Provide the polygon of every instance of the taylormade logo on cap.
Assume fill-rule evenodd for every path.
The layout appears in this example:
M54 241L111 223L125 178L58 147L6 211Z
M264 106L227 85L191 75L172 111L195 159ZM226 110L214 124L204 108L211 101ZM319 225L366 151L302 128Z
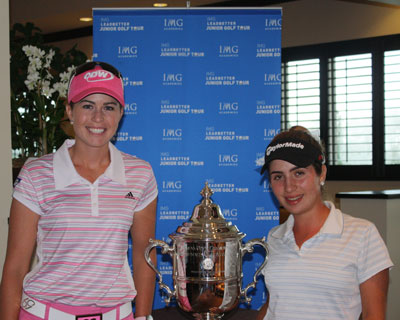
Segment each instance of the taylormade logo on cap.
M101 69L97 70L95 70L88 72L84 75L84 79L88 82L92 82L105 81L111 80L115 77L114 76L111 72Z
M301 143L286 142L284 143L279 143L274 146L271 146L267 148L266 152L266 156L269 156L271 152L273 152L277 150L277 149L289 147L290 148L304 149L304 145Z

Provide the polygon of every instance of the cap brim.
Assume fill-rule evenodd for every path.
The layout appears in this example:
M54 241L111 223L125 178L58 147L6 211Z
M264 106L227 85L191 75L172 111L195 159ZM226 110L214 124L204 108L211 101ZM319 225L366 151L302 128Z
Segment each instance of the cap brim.
M313 163L313 160L309 157L305 157L303 153L291 151L290 153L286 154L282 152L273 156L270 156L268 160L263 166L261 170L261 174L263 174L269 167L270 163L274 160L281 160L286 161L296 166L296 167L303 168L307 167ZM295 152L296 156L294 158L294 154Z
M78 94L73 97L72 97L70 102L76 103L80 101L86 97L92 94L100 93L101 94L105 94L110 96L117 100L123 107L124 103L124 99L115 94L115 92L104 87L91 87L86 90L82 91Z

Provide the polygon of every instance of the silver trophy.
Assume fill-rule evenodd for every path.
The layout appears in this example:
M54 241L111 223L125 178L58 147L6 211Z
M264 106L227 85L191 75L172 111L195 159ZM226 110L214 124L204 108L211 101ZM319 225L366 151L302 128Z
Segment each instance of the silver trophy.
M171 247L164 241L150 239L150 243L145 252L145 257L149 265L158 275L160 288L166 291L165 301L168 306L171 298L175 297L180 308L194 316L195 319L221 319L225 313L234 309L239 303L242 297L246 303L251 303L251 297L247 297L247 291L251 288L255 288L258 275L267 262L268 250L265 238L251 240L245 244L241 243L246 234L238 232L238 228L225 220L218 205L213 203L210 198L213 193L207 183L200 193L203 197L201 203L195 206L190 221L178 227L176 233L169 235L172 240ZM252 253L254 245L261 245L265 251L265 259L253 276L253 281L242 290L242 257L247 253ZM162 280L162 275L153 264L150 258L150 251L156 247L162 247L161 253L170 255L173 260L173 276L174 288L173 292Z

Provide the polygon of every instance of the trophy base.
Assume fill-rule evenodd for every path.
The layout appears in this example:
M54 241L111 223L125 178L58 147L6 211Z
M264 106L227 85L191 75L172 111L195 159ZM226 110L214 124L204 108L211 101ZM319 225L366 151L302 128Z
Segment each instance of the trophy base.
M179 313L183 314L187 319L204 320L217 320L222 319L227 320L231 319L238 309L237 305L236 307L228 311L215 313L210 311L206 312L187 312L178 307L177 309Z

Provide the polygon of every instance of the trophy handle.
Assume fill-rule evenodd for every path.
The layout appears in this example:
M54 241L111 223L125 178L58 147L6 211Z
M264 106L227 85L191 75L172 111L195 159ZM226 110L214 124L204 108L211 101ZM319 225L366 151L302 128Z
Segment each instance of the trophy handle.
M254 245L259 245L263 247L265 251L266 255L264 261L260 267L258 268L253 277L253 281L242 290L241 291L240 295L244 297L245 302L249 304L251 302L252 298L247 296L247 291L251 288L255 288L257 280L256 279L260 273L267 263L268 259L269 252L266 241L264 236L262 239L254 239L247 242L241 249L242 256L248 252L248 253L252 253L254 249L253 250Z
M169 254L173 257L174 250L171 248L169 246L166 242L159 240L150 239L149 244L145 251L145 258L150 267L151 267L158 276L159 280L158 279L159 286L160 288L165 290L167 295L167 296L164 300L167 306L169 305L171 298L175 296L175 291L172 292L168 285L164 284L162 280L162 275L154 265L151 259L150 258L150 251L155 247L161 247L162 249L161 253L164 254L168 253Z

